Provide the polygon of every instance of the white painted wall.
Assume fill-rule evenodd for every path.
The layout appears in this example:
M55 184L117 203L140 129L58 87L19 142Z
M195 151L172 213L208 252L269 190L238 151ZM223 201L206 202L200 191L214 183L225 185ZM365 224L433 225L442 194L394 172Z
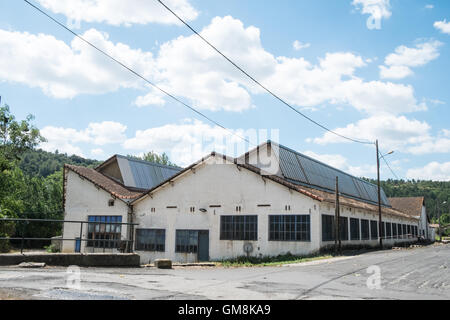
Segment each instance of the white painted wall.
M148 197L134 205L135 218L140 228L161 229L166 229L166 253L139 252L144 263L163 257L182 262L193 262L197 259L196 255L190 255L175 253L176 230L210 230L210 260L219 260L233 258L245 255L243 248L245 241L220 241L220 215L258 215L258 241L253 242L254 251L251 256L264 256L277 255L289 252L293 254L306 254L320 249L320 240L318 232L313 232L311 242L268 242L268 215L285 214L311 215L311 225L315 226L319 225L319 202L267 179L264 181L262 177L245 169L239 169L235 164L215 164L215 158L211 158L202 167L197 169L195 174L191 171L172 185L168 185L154 194L152 198ZM208 213L200 213L199 208L206 208ZM290 205L291 211L285 212L285 205ZM241 206L241 212L236 213L236 206ZM210 208L211 205L221 205L221 208ZM190 207L195 207L195 213L190 213ZM177 206L177 209L167 209L168 206ZM257 207L269 203L271 207ZM150 208L155 208L156 212L152 213Z
M128 207L123 201L116 199L113 207L109 207L108 202L112 197L109 193L102 189L97 187L89 181L81 178L78 174L66 168L66 187L65 208L64 219L75 221L88 221L88 216L122 216L122 222L127 224L127 217ZM63 231L63 235L64 239L80 238L80 223L65 223ZM63 241L63 252L74 252L75 248L75 241ZM86 248L86 242L82 242L81 252L93 252L93 248ZM122 225L122 240L127 239L127 228ZM87 238L87 224L83 224L83 238ZM113 249L106 249L106 252L111 252ZM103 249L95 249L103 253Z
M421 237L423 235L425 239L431 240L433 241L436 239L435 238L429 230L429 225L427 217L426 208L425 206L422 206L422 209L419 224L420 233Z

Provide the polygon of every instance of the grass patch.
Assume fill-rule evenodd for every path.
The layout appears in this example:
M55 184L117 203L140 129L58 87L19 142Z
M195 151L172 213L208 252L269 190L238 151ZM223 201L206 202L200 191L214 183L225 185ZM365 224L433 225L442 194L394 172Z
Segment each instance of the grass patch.
M290 254L281 255L274 257L259 257L261 258L253 257L239 257L235 259L225 260L217 262L215 263L219 266L230 268L235 267L255 267L278 266L296 263L301 263L332 258L332 255L324 255L302 256L297 256Z

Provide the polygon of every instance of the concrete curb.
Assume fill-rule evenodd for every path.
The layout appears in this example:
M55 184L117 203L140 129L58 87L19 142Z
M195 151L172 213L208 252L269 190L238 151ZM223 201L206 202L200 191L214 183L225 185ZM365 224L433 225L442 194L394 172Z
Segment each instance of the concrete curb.
M44 263L51 266L69 266L74 265L84 267L140 267L140 257L136 254L74 254L58 253L52 254L48 253L44 254L28 254L0 254L0 266L5 266L18 265L23 262Z

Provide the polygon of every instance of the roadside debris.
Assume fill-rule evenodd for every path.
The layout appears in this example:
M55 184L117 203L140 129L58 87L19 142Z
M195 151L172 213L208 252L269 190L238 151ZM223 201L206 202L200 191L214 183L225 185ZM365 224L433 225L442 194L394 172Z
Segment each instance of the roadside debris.
M172 269L172 261L168 259L156 259L154 263L155 267L159 269Z
M18 267L25 268L43 268L47 265L44 263L28 262L23 262L19 264Z

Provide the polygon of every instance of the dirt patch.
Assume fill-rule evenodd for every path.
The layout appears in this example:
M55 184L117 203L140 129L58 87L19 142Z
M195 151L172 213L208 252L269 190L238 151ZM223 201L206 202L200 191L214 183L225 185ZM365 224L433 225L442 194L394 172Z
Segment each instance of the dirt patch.
M0 288L0 300L34 300L35 298L31 295L24 292L24 291L11 288Z

